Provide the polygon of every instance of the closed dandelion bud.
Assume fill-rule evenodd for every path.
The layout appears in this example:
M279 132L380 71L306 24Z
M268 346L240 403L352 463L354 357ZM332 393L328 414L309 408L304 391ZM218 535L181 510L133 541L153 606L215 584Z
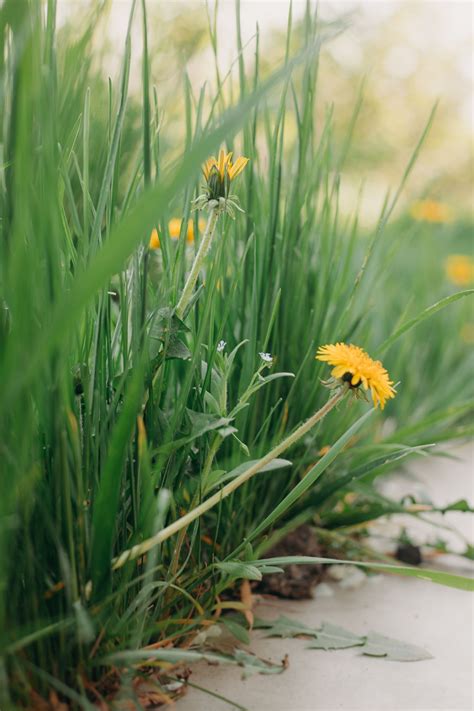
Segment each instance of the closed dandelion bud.
M210 199L217 199L222 196L221 187L221 182L219 174L216 168L213 168L208 179L207 183L209 194Z

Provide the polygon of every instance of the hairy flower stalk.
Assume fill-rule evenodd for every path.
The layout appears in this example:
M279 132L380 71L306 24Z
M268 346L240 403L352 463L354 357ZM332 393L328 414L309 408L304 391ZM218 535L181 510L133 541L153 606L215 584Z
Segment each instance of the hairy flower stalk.
M187 306L191 300L194 288L205 258L211 246L219 214L219 206L211 208L204 234L203 236L191 270L186 281L184 288L176 308L176 314L181 320L186 312Z
M218 158L210 157L203 166L203 172L205 180L204 192L195 199L195 209L202 209L207 208L210 212L206 228L200 246L184 288L176 308L176 315L182 319L192 298L193 291L205 258L211 246L218 218L223 213L229 214L231 218L235 219L235 210L241 210L237 196L230 193L231 184L245 168L248 162L248 158L240 157L232 164L232 153L227 153L221 148Z
M340 402L341 402L349 390L348 384L344 383L328 401L328 402L273 449L244 472L226 485L218 492L207 499L198 506L168 526L164 528L155 535L125 551L112 562L114 571L129 561L141 556L156 546L160 544L184 528L227 497L237 489L304 436Z

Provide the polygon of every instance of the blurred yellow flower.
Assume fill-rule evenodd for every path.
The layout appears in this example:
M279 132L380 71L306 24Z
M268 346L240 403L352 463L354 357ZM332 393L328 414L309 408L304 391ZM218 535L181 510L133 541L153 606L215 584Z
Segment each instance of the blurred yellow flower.
M474 282L474 260L469 255L458 255L454 254L449 256L445 261L445 268L448 279L457 286L467 286Z
M160 241L157 229L153 228L150 238L149 244L149 248L154 250L160 248Z
M178 239L180 235L182 220L178 218L172 218L168 224L169 234L172 239Z
M182 221L180 218L172 218L168 224L168 228L171 239L177 240L180 237ZM194 221L190 218L188 221L186 233L186 240L188 244L193 244L195 236L194 227ZM160 249L160 240L156 228L154 228L151 234L149 246L150 249ZM198 229L202 232L205 228L205 220L201 218L198 221Z
M180 234L181 232L182 220L178 218L174 218L169 221L168 227L171 239L179 239ZM193 219L189 219L187 225L186 236L186 240L189 244L193 243L195 238L194 223ZM198 221L198 228L200 232L204 231L205 227L205 220L201 217Z
M467 323L462 326L460 333L461 338L465 343L472 344L474 343L474 323Z
M410 213L413 218L418 221L424 221L432 223L445 223L450 221L452 216L451 211L447 204L428 199L416 202L415 202L410 209Z
M396 392L393 387L393 383L390 379L387 371L380 361L375 361L361 348L352 344L338 343L319 347L315 358L335 366L331 372L332 377L348 384L350 388L355 390L362 384L365 390L370 389L375 408L379 405L383 410L386 400L395 397Z

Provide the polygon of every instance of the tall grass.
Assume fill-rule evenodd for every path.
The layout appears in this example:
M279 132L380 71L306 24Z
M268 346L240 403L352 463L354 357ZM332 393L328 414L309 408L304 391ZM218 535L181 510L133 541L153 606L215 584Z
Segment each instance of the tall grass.
M359 230L357 217L341 217L339 187L357 116L358 101L343 146L334 141L332 112L317 105L317 76L321 46L338 28L321 28L309 4L303 22L293 28L290 10L286 52L281 66L262 72L258 31L251 46L243 48L236 4L237 63L228 77L213 69L207 86L195 87L184 73L182 123L177 131L166 123L166 109L150 75L145 1L133 5L118 82L106 82L94 67L94 29L102 11L97 7L75 35L55 29L56 3L5 1L0 10L1 63L0 304L0 453L0 684L3 708L33 705L53 689L78 707L91 708L91 686L107 674L106 656L115 650L136 650L156 640L181 641L214 614L217 594L243 574L224 565L244 558L255 562L269 532L318 516L323 522L354 478L369 482L423 445L468 434L473 390L467 355L456 339L466 300L442 303L450 310L420 322L417 314L444 295L429 282L425 255L437 255L406 236L403 222L386 227L422 143L407 150L407 170L394 197L388 197L372 235ZM180 517L270 449L327 400L324 367L313 359L318 344L342 340L358 342L374 354L411 317L414 323L381 353L399 386L399 395L383 415L365 417L366 403L339 406L286 455L291 458L256 476L177 536L113 572L111 560ZM193 303L181 321L173 313L197 246L185 241L188 218L199 234L198 214L189 211L200 184L200 163L223 143L251 158L238 190L245 215L222 219ZM129 97L132 27L143 27L142 97ZM183 219L179 241L169 238L168 223L173 216ZM160 233L161 250L149 251L148 240L153 227ZM258 353L271 351L274 363L267 368ZM219 40L212 20L209 40L216 51Z

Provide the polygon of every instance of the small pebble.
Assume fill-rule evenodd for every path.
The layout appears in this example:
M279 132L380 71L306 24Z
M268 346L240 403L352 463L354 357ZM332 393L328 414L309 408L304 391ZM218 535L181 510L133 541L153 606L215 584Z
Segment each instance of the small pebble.
M352 566L341 564L339 565L335 565L329 566L327 573L329 578L335 581L340 581L353 571Z
M333 596L334 592L332 588L327 583L321 582L323 583L318 584L314 590L313 594L314 598L327 598Z
M365 583L368 577L360 569L354 568L351 573L341 579L339 583L339 587L346 589L355 589L359 587Z

